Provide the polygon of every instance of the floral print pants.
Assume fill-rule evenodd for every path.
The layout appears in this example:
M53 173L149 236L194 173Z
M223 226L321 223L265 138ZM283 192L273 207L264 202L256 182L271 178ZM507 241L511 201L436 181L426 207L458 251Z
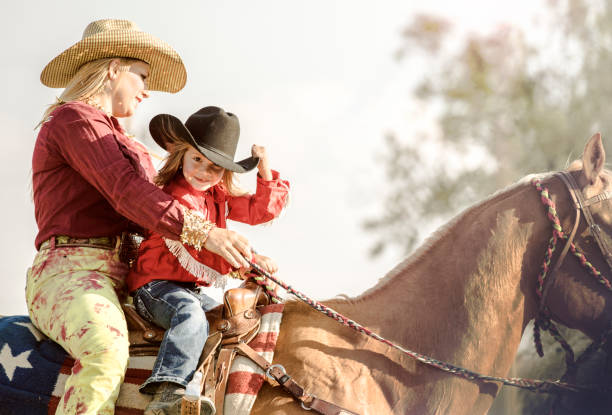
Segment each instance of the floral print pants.
M55 414L93 414L113 415L119 389L124 377L129 355L129 344L127 327L117 292L122 292L123 282L128 270L127 266L119 261L117 250L86 247L65 247L59 246L40 250L36 256L33 265L27 272L26 297L30 317L35 326L63 347L76 360L66 384L64 393Z

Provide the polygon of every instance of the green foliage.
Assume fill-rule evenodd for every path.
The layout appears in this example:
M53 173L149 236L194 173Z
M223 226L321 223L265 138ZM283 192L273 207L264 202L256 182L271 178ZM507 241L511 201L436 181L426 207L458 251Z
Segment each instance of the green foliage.
M518 28L502 27L487 35L468 34L459 43L450 23L438 17L422 15L416 17L403 33L403 46L396 54L401 64L407 63L412 73L416 67L426 68L412 94L420 106L435 112L437 128L408 137L388 136L384 158L391 189L380 216L365 223L365 228L380 236L371 251L375 255L392 246L408 254L423 237L424 224L439 224L469 205L530 173L563 169L568 162L580 156L585 142L595 131L601 131L607 147L612 148L612 112L608 103L612 93L612 29L612 12L606 3L569 0L563 2L552 2L545 16L541 16L530 32L539 35L540 41L531 40ZM468 155L474 152L485 155L479 161L472 161Z

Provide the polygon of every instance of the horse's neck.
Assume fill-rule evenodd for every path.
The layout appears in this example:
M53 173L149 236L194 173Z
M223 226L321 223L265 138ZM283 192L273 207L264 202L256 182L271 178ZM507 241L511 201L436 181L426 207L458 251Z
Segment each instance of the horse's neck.
M496 196L468 210L441 232L429 246L396 268L376 287L357 299L351 307L350 314L382 335L417 351L491 373L505 372L510 366L526 324L533 315L533 300L529 294L538 271L536 263L542 256L548 232L541 207L535 205L538 199L533 189L527 186L520 186Z

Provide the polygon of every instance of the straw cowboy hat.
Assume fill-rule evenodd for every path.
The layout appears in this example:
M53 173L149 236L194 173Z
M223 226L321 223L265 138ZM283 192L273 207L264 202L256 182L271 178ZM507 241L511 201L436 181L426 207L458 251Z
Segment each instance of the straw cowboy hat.
M41 74L41 82L48 87L57 88L65 87L83 64L97 59L115 57L134 58L147 62L150 66L150 73L148 79L148 89L169 92L176 92L182 89L186 82L186 70L178 53L168 44L152 35L141 31L133 22L127 20L105 19L92 22L86 27L81 40L67 49L51 61L43 70Z
M235 114L229 113L218 107L212 106L207 106L192 114L184 124L177 118L168 114L158 114L150 121L149 128L151 134L154 139L162 148L169 150L168 146L173 144L173 136L191 145L212 162L234 172L241 173L249 171L256 167L259 161L258 157L250 157L234 163L235 153L240 133L240 128L238 118Z

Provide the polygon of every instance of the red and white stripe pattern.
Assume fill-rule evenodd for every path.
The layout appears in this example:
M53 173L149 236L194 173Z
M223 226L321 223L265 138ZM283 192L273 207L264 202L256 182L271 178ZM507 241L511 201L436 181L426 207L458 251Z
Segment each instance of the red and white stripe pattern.
M234 360L230 371L224 404L224 414L249 414L259 391L265 380L265 375L262 369L249 359L243 356L238 355ZM272 362L281 322L284 304L274 304L260 308L262 318L259 332L248 345L269 362Z
M248 358L237 356L233 362L228 381L224 406L224 414L245 415L249 414L254 403L258 392L265 380L264 372ZM114 415L142 415L152 396L143 394L138 391L139 386L150 376L156 356L130 356L125 379L120 391ZM280 327L284 304L273 304L259 308L262 315L262 319L259 333L248 344L258 353L271 363ZM75 361L67 357L62 367L49 404L49 414L54 414L63 393L66 380L71 372Z

